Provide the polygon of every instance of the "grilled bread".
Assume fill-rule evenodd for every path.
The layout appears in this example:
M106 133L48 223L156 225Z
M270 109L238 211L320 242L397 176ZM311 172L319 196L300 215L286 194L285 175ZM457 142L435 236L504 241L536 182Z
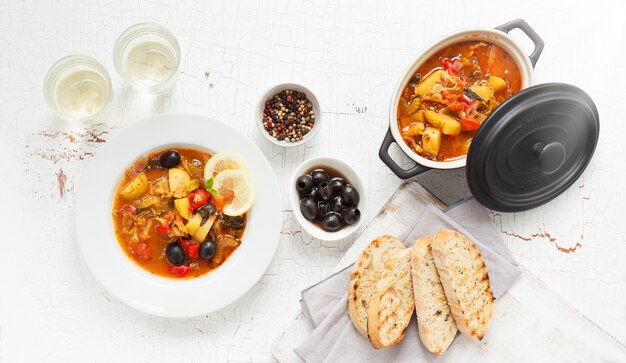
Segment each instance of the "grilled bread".
M457 328L451 313L443 287L432 256L431 247L432 239L425 237L418 238L410 253L411 272L419 334L421 341L428 350L436 354L441 354L449 347L457 333Z
M481 255L474 243L461 233L449 230L444 230L439 232L434 236L432 244L432 254L453 316L459 331L470 338L481 339L486 335L493 311L494 299L490 286L487 270Z
M368 331L367 324L370 300L374 293L376 287L376 283L385 272L385 266L384 262L392 256L395 251L405 249L405 245L395 237L388 235L384 235L377 238L366 247L356 262L351 277L349 285L348 302L348 314L354 325L361 335L368 338Z
M370 342L374 348L379 349L391 346L401 341L412 317L414 308L414 300L410 268L410 249L405 248L394 251L393 256L385 261L385 272L377 282L369 304L367 325Z

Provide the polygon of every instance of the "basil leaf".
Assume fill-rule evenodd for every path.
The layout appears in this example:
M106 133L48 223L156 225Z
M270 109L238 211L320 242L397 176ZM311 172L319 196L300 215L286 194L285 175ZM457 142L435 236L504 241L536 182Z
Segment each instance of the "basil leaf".
M213 188L214 182L213 178L209 178L208 180L207 178L205 185L205 189L208 191Z

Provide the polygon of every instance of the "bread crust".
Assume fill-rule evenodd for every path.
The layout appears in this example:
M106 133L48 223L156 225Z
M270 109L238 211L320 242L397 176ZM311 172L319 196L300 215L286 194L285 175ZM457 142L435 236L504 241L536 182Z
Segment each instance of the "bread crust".
M363 251L355 263L351 276L349 284L348 303L348 314L354 326L360 334L367 338L368 337L367 324L369 306L372 295L375 288L375 284L379 279L384 270L384 261L391 255L394 250L404 249L405 245L401 241L395 237L390 235L382 235L371 242Z
M493 313L494 298L490 286L487 270L481 255L474 243L458 231L445 230L439 232L434 236L432 244L432 253L453 316L459 331L465 335L474 339L481 339L486 335Z

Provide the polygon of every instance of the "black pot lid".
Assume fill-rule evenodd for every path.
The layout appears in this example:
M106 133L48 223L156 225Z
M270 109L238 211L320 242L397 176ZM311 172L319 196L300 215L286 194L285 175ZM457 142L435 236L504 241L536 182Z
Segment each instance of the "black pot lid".
M521 91L504 102L494 110L475 134L468 153L466 170L469 189L477 200L485 206L496 211L509 212L523 211L537 207L557 197L576 181L583 172L591 159L599 137L599 116L594 103L586 93L572 85L553 83L534 86Z

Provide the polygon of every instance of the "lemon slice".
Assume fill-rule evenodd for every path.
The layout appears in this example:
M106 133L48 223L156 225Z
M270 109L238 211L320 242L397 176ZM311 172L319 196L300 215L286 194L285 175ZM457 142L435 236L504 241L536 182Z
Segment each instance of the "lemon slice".
M232 169L237 169L246 170L245 164L242 158L237 154L230 152L222 152L214 155L208 161L205 166L204 174L204 178L207 179L211 178L222 171Z
M229 216L238 216L247 212L252 206L255 196L255 188L251 176L245 171L238 169L229 169L219 172L214 178L213 188L217 191L219 196L224 199L231 201L223 207L222 212Z

